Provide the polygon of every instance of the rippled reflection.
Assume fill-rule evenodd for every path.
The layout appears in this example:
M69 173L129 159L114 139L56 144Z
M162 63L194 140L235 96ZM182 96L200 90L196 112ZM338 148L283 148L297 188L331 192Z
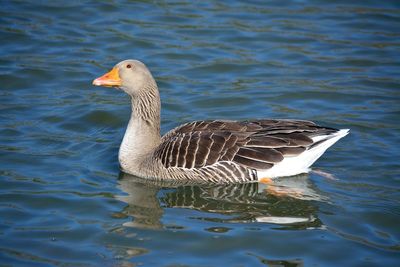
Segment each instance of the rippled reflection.
M279 224L284 228L303 229L321 227L322 223L317 216L317 208L314 201L323 201L324 199L314 188L307 175L301 175L294 177L278 179L271 185L257 183L222 185L203 185L173 182L145 180L128 174L120 173L119 186L128 195L116 197L128 204L123 211L126 215L134 217L133 221L123 224L127 226L158 229L164 227L162 220L165 208L182 208L203 211L202 216L195 219L217 222L232 223L249 223L253 222Z
M297 266L398 266L400 252L399 132L400 74L400 22L399 1L275 1L79 1L25 1L1 1L0 19L0 265L19 266L175 266L179 265L198 266ZM294 118L312 120L327 126L351 129L351 134L336 144L314 166L331 173L336 180L313 175L278 181L275 187L260 184L224 186L154 184L121 177L118 182L118 149L129 118L129 99L121 92L91 87L91 81L118 61L134 57L145 62L158 82L162 99L162 133L184 123L200 119ZM330 197L327 204L321 195ZM301 231L315 227L315 231Z

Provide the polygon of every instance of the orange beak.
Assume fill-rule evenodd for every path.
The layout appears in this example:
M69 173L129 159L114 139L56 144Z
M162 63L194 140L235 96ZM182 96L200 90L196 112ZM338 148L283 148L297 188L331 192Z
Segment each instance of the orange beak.
M121 86L122 84L122 82L119 76L119 73L117 68L113 68L112 70L100 77L95 79L92 84L98 86L108 86L106 87Z

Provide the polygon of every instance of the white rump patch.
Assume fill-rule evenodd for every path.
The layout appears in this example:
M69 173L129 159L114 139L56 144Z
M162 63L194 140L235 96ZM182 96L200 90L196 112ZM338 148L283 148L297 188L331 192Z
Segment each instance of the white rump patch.
M340 139L347 135L350 129L342 129L337 132L329 135L317 136L313 138L314 143L324 140L324 141L312 148L305 151L299 155L296 156L286 157L280 162L276 164L271 168L266 170L258 170L257 175L259 179L264 178L273 178L287 176L291 176L303 173L309 172L311 166L326 150Z

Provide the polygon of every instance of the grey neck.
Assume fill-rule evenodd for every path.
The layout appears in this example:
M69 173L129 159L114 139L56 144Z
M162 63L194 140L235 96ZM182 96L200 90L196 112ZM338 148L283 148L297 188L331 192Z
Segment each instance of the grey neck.
M122 169L135 169L139 170L144 160L146 160L160 143L160 110L161 106L159 93L156 85L152 84L147 86L138 92L135 96L131 96L131 102L132 110L130 119L119 151L119 159Z

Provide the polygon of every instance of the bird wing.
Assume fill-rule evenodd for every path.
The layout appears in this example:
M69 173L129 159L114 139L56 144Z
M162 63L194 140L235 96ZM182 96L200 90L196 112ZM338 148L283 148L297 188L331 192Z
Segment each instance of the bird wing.
M299 120L265 120L243 121L228 121L214 120L212 121L197 121L185 124L172 130L164 135L158 148L156 149L155 156L161 160L162 164L166 167L199 168L209 166L221 162L232 162L244 167L252 169L261 170L269 169L286 157L291 156L299 155L314 144L312 137L328 135L337 131L336 129L318 126L312 122Z

